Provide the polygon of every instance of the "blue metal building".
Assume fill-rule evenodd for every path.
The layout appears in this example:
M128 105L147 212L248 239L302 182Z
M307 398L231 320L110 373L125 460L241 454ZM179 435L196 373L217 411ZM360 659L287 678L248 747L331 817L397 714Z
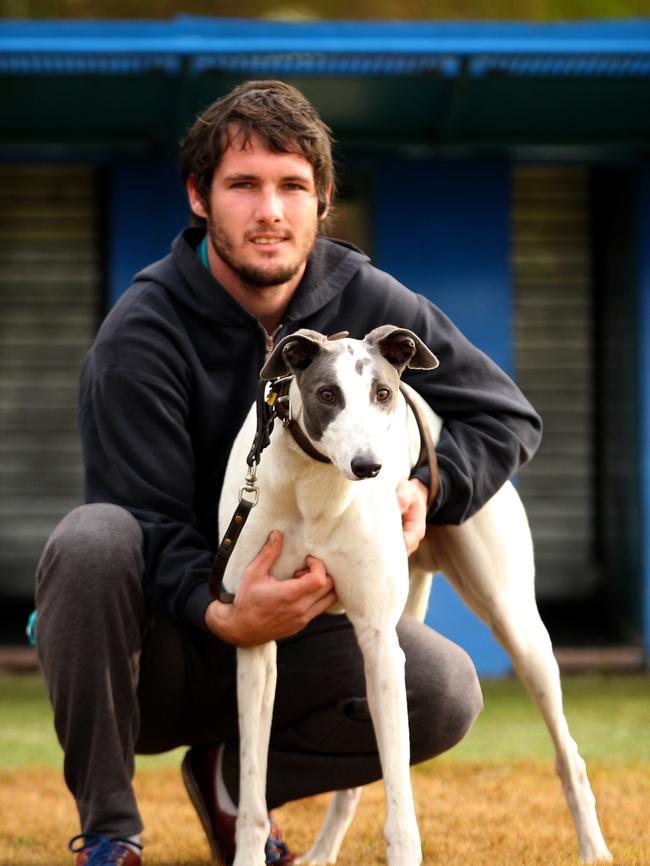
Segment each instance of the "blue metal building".
M0 530L0 592L7 600L28 598L39 547L62 513L80 500L80 469L74 429L76 367L104 311L129 284L133 273L165 252L188 215L175 164L176 144L197 112L243 79L276 77L295 83L312 100L335 133L342 190L336 231L367 248L376 263L440 305L475 342L515 377L546 417L544 449L518 482L529 511L538 554L540 606L561 644L626 646L640 664L650 658L650 21L592 22L554 25L318 22L289 23L179 17L170 22L0 22L0 252L0 322L3 358L0 385L3 497ZM490 636L439 579L434 585L429 622L468 648L482 673L503 673L509 662Z

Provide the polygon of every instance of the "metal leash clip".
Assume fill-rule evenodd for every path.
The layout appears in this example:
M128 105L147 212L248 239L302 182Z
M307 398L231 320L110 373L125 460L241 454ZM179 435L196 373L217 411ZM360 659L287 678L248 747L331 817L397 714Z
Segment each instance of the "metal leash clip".
M244 483L239 490L239 502L246 501L252 507L256 506L259 500L259 489L256 483L256 478L257 462L253 461L248 470ZM245 494L252 494L252 499L246 498Z
M288 392L282 393L284 386L291 382L293 378L293 374L275 378L269 384L265 403L270 406L274 413L274 417L278 417L286 428L292 419L291 412L291 406Z
M277 401L278 405L283 407L283 410L286 406L286 414L283 412L281 415L280 412L277 413L281 420L284 427L286 427L291 423L292 419L291 405L289 396L288 394L284 396L278 397Z

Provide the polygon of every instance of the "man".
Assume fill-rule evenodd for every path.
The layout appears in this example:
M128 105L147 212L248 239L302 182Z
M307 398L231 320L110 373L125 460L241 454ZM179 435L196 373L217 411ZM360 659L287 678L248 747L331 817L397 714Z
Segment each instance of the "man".
M540 420L513 383L455 329L434 306L373 267L361 251L318 235L331 204L334 185L329 132L305 97L285 83L249 81L212 105L197 120L182 144L183 171L191 210L204 225L186 230L174 241L171 254L143 271L106 319L82 367L79 416L85 464L87 503L63 519L44 551L37 577L38 646L65 758L65 778L78 806L82 833L69 843L77 864L139 866L142 825L131 786L134 754L188 745L182 774L217 862L232 862L239 779L234 648L278 639L278 684L269 757L267 796L269 807L319 792L355 786L379 778L380 768L366 700L361 658L347 617L324 614L337 597L326 564L309 557L293 580L279 583L270 576L283 542L275 531L245 572L232 605L211 598L207 581L218 540L217 504L230 447L253 398L259 370L273 341L304 326L330 334L344 329L359 337L382 323L413 328L441 360L438 372L413 374L410 380L445 420L437 451L440 479L433 507L425 516L428 476L424 469L398 487L406 548L413 551L424 533L425 519L440 523L459 522L474 513L537 448ZM403 616L398 633L405 656L413 763L440 753L462 738L482 707L475 670L464 652L421 624ZM266 862L287 863L293 858L271 821Z

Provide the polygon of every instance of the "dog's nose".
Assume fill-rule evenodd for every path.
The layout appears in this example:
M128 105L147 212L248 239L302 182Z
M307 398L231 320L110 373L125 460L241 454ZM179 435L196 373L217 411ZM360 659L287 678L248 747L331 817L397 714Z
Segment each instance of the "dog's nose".
M351 469L355 476L360 479L373 478L378 474L381 468L381 464L375 463L371 458L363 457L355 457L351 462Z

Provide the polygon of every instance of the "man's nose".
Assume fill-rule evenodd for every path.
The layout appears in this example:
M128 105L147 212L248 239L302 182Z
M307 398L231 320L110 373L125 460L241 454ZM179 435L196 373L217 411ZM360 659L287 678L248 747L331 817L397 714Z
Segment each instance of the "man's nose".
M283 215L282 201L276 190L268 189L266 190L261 190L258 198L256 212L257 221L270 223L282 221Z

